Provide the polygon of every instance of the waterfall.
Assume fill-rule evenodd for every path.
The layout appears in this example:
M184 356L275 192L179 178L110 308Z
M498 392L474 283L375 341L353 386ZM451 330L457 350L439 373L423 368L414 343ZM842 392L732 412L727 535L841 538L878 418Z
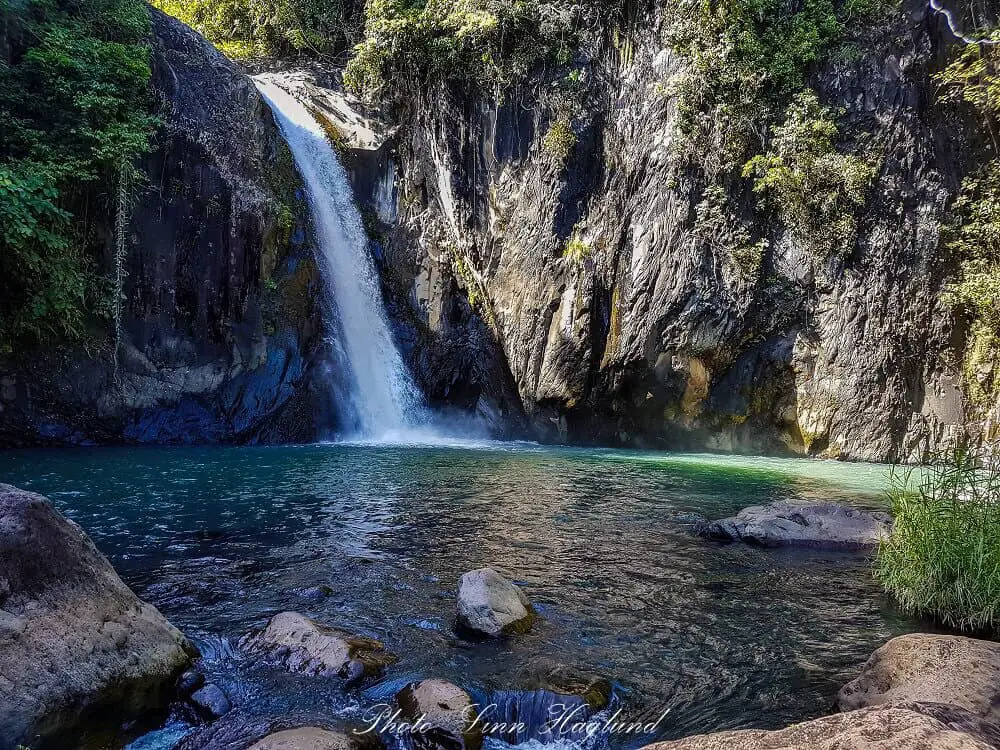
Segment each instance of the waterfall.
M254 82L272 110L292 153L305 185L318 247L318 262L327 303L336 310L340 345L350 370L347 397L356 425L356 438L390 440L427 424L428 415L419 392L407 370L393 339L385 313L379 281L369 248L369 242L345 171L321 126L305 106L285 89L265 77L258 77Z

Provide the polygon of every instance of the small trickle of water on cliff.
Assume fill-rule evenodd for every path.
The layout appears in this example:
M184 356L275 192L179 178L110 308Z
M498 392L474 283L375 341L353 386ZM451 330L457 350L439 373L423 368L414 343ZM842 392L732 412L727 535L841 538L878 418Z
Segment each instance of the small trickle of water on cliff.
M428 427L429 414L394 342L385 313L378 277L370 252L369 245L347 176L321 126L303 103L271 79L259 76L254 82L272 110L293 155L306 187L319 251L318 258L328 304L337 311L339 344L350 368L347 399L357 425L354 437L389 441L404 440L415 431Z

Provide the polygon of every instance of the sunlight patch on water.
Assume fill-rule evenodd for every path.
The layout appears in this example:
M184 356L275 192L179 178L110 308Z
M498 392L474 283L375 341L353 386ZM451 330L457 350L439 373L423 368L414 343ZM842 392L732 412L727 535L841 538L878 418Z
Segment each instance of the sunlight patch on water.
M659 466L665 469L704 466L739 473L753 474L762 478L807 480L831 484L842 490L854 491L869 496L880 496L888 486L892 468L886 465L844 462L811 458L790 458L693 453L678 454L670 453L633 453L619 452L607 452L606 459L614 461L628 461Z

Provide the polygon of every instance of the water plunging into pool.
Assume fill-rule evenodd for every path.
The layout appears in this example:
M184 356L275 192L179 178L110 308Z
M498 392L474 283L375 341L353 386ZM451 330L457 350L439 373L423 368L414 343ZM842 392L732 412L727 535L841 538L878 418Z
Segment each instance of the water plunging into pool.
M318 247L317 257L324 286L325 303L336 311L338 342L348 366L346 404L341 404L340 414L356 424L351 437L379 441L405 440L422 429L430 434L428 411L394 341L385 312L378 277L360 215L345 171L319 123L304 104L272 80L264 77L256 79L257 87L270 106L293 155L305 185Z

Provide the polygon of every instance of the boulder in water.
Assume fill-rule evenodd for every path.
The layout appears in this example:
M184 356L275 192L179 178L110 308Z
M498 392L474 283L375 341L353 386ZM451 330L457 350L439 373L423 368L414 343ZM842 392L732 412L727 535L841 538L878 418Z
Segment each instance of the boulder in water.
M191 694L189 700L203 717L210 719L216 719L228 713L232 708L230 701L223 691L213 683L208 683Z
M428 727L423 731L412 734L413 746L419 750L478 750L482 744L482 728L473 728L477 712L469 694L460 687L441 679L428 679L407 685L396 696L397 703L403 715L410 721L422 720L420 725Z
M997 727L958 707L941 704L908 703L890 707L870 708L823 717L778 730L739 730L693 736L678 740L647 745L643 750L899 750L907 748L925 750L996 750L1000 745L1000 731Z
M378 675L384 667L397 661L397 657L386 650L382 643L370 638L359 636L318 623L297 612L283 612L272 617L265 629L244 639L241 645L251 651L260 652L277 661L290 671L307 674L334 675L353 682Z
M874 652L864 666L859 676L842 687L837 696L837 708L844 711L867 707L911 701L946 703L961 707L993 723L1000 724L1000 643L959 636L924 634L919 633L900 636L890 640Z
M205 684L204 674L195 670L188 670L181 674L177 681L176 685L177 693L183 697L188 697Z
M489 637L498 637L527 632L532 626L535 615L529 600L519 588L491 568L483 568L465 573L460 579L457 604L457 617L460 628Z
M0 749L29 745L67 733L92 711L111 709L119 719L162 706L172 696L174 681L197 651L153 606L143 602L123 583L110 564L79 527L59 514L45 497L7 485L0 485L0 714Z
M703 524L698 530L701 535L724 541L739 541L766 547L791 546L816 547L830 549L861 549L875 546L892 531L892 518L888 513L865 511L832 503L812 504L782 501L763 506L751 506L740 511L736 516Z

